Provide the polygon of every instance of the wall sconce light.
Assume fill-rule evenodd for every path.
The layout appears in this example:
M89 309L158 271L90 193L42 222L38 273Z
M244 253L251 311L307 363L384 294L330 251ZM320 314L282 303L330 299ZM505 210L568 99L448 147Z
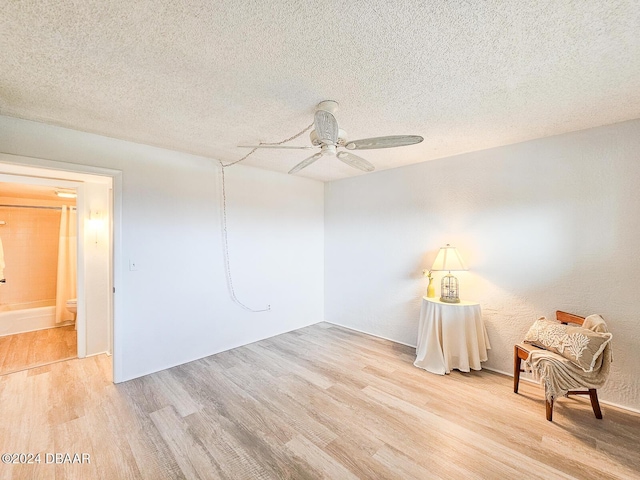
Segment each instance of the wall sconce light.
M97 226L102 224L102 217L101 212L96 210L92 210L90 213L90 221L92 225Z
M451 271L463 271L468 270L456 248L447 244L445 247L441 247L430 271L446 271L449 273L442 278L441 287L441 294L440 301L448 303L460 303L458 281L456 277L451 275Z
M89 217L88 224L91 229L94 230L95 236L95 244L98 244L98 231L102 229L104 221L101 212L96 210L92 210Z

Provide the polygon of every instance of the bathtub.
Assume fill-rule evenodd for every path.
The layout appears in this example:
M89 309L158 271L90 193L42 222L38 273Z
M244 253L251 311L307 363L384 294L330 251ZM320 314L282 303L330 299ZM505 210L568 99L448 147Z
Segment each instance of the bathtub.
M0 305L0 336L2 336L55 327L55 300L47 300L43 301L15 304L4 304Z

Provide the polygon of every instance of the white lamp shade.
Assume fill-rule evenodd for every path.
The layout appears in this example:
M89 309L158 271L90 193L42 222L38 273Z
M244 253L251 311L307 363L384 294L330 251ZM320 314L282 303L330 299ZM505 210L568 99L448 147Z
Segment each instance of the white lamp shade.
M468 270L460 254L456 248L448 244L444 247L441 247L439 252L431 268L432 271L459 271Z

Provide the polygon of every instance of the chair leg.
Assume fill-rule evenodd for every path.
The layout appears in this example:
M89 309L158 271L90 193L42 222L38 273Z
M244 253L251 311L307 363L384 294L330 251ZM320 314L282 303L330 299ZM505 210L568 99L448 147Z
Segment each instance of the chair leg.
M554 402L552 398L551 400L545 400L546 408L546 418L548 421L552 421L553 411L553 406Z
M596 418L598 419L602 419L603 418L601 410L599 403L596 389L589 389L589 394L591 402L592 407Z
M518 348L517 346L514 346L514 393L518 394L519 380L520 378L521 360L518 353L519 353Z

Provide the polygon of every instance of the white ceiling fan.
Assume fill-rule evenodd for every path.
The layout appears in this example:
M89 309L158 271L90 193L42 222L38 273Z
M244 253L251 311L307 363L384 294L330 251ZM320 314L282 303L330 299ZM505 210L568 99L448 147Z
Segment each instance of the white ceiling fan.
M338 107L338 102L327 100L318 104L314 119L314 129L310 133L310 138L313 145L304 147L298 146L270 145L243 145L242 148L269 148L292 149L311 149L319 147L321 151L304 160L292 168L288 173L293 174L310 165L323 156L333 156L350 166L370 173L376 169L370 162L348 151L342 150L338 151L338 147L348 150L360 150L398 147L420 143L424 140L422 136L412 135L402 135L378 137L348 141L346 132L339 128L334 114Z

